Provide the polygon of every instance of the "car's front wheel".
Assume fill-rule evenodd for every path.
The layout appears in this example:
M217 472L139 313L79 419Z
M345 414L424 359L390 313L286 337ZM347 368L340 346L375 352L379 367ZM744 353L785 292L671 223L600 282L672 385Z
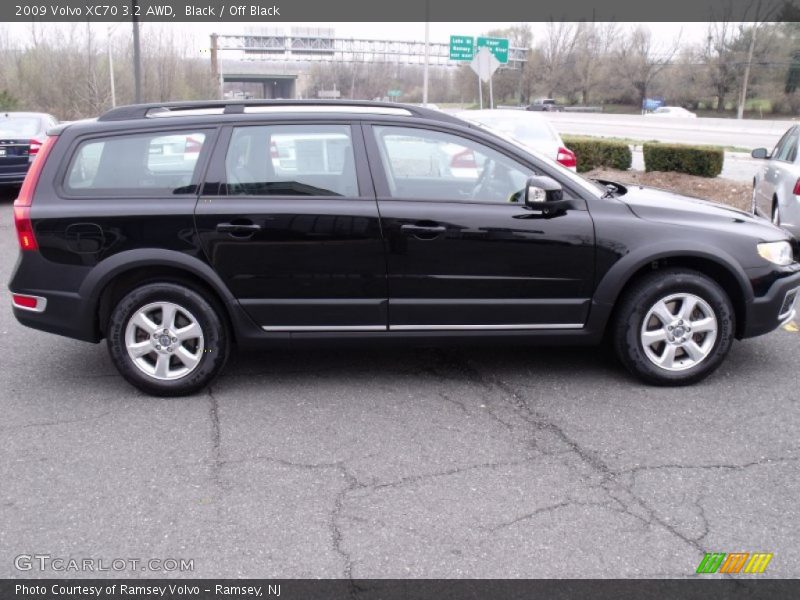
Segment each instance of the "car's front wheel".
M620 359L629 370L647 382L659 385L686 385L702 380L721 364L731 347L735 333L735 313L728 295L715 281L696 271L677 269L664 269L652 273L639 280L625 295L617 313L613 331L615 348Z
M110 315L107 338L109 352L116 367L126 380L146 393L161 396L177 396L193 393L208 385L224 366L229 350L228 334L223 320L214 305L193 289L173 283L150 283L134 289L119 301Z

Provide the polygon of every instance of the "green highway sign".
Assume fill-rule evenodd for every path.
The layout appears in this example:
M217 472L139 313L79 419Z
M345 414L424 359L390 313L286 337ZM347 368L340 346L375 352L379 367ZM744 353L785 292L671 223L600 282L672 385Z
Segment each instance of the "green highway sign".
M487 47L499 62L502 64L508 63L509 45L509 40L504 38L477 37L477 48ZM451 35L451 59L452 57L452 37Z
M390 90L388 90L388 94L387 92L388 97L400 97L402 94L402 90L394 89Z
M474 38L471 36L462 36L450 35L449 60L462 61L471 61L474 56Z

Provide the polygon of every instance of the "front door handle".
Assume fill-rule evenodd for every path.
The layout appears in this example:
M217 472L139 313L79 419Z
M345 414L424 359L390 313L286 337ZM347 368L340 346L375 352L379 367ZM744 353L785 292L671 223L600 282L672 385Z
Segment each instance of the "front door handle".
M260 225L250 222L244 222L238 223L232 222L234 223L218 223L215 230L220 233L228 233L232 235L251 235L262 228Z
M446 227L439 225L424 226L422 225L405 224L400 227L401 232L408 235L437 235L446 231Z

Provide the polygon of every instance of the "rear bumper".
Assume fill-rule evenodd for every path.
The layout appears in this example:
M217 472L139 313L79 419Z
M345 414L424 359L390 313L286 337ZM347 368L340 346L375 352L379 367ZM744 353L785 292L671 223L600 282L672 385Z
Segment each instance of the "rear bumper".
M14 173L4 173L0 174L0 185L15 185L22 184L27 174L27 168L24 172Z
M746 322L741 338L748 338L766 334L795 318L800 294L800 265L795 264L786 275L775 280L764 295L754 299L746 306Z
M17 265L8 286L10 293L41 297L45 300L45 308L41 311L34 311L14 306L10 295L2 295L5 306L11 305L14 316L23 325L39 330L89 342L98 342L101 338L93 305L87 298L81 297L77 290L80 283L88 272L88 268L76 265L56 265L45 260L39 253L28 252L19 254ZM24 261L24 268L19 268ZM47 287L41 286L46 281Z

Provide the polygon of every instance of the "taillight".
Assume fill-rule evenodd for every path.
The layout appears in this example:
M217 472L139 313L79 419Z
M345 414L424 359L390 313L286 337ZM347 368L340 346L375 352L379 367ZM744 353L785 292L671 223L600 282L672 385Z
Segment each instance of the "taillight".
M37 155L42 145L42 144L39 140L33 139L29 143L29 148L28 152L29 156L33 156Z
M473 169L477 167L474 154L471 149L466 149L459 152L452 157L450 164L451 168L466 168Z
M38 245L35 238L30 217L30 206L13 206L14 221L17 232L19 245L21 250L26 250L34 251L38 249Z
M28 171L13 207L15 225L21 250L26 251L34 251L39 249L34 233L30 216L30 209L41 172L48 155L57 138L49 135L40 146L36 148L35 158Z
M187 137L185 144L185 153L199 153L202 147L202 142L196 139L197 138Z
M798 179L795 184L793 191L793 194L796 195L800 196L800 179Z
M577 161L575 153L568 149L563 147L559 147L557 155L557 161L561 164L566 167L572 168L576 167Z

